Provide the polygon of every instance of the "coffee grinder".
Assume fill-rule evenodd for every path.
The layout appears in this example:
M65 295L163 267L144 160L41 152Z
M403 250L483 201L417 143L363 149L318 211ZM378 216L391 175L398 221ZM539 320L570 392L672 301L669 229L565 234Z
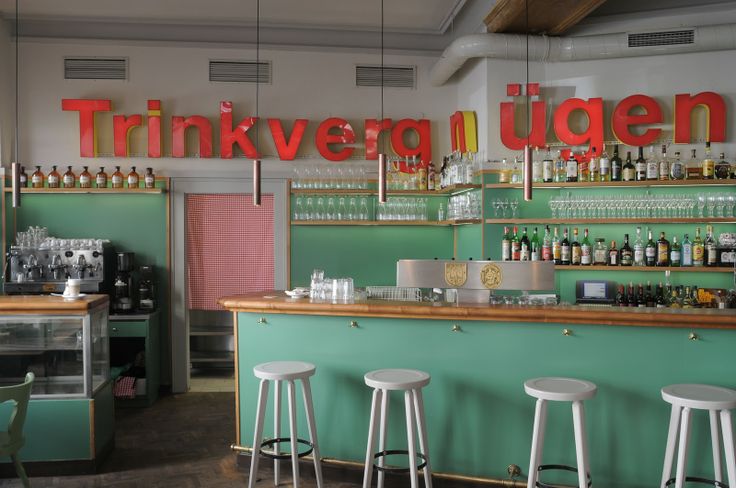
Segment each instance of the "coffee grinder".
M130 252L118 252L116 258L117 269L114 284L114 288L112 304L112 311L115 313L129 313L134 312L133 285L133 278L132 274L133 270L134 253Z
M157 307L156 297L157 289L154 276L154 267L151 265L141 265L139 268L138 293L138 307L141 312L153 312Z

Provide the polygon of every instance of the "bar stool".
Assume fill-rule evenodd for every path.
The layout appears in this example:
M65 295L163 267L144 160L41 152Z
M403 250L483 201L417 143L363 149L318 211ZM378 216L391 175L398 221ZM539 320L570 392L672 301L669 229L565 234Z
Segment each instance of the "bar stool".
M418 488L418 469L424 469L425 488L432 488L430 461L422 394L421 388L430 383L430 375L422 371L406 369L383 369L369 372L364 376L365 384L374 389L372 401L364 475L363 488L371 488L374 458L378 461L376 468L378 472L377 488L383 488L385 472L401 473L410 472L412 488ZM385 446L389 411L389 393L393 390L404 391L408 450L386 450ZM384 466L386 455L409 454L409 468L390 468ZM375 441L375 430L380 425L379 452L374 453ZM415 432L414 428L415 420L418 432L419 444L421 451L417 452L414 442ZM416 461L418 457L423 461L417 466Z
M585 421L583 401L594 397L597 391L597 386L590 382L578 379L557 377L544 377L527 380L524 384L525 391L528 395L537 398L535 413L527 488L547 488L551 486L538 481L540 471L555 469L577 472L580 488L590 487L592 483L589 471L589 463L588 450L585 429ZM543 451L548 401L557 401L572 402L572 409L577 465L577 469L569 466L559 465L541 465Z
M730 410L736 408L736 391L721 387L699 384L679 384L667 386L661 389L662 398L672 406L662 479L660 488L664 488L674 483L676 488L682 488L685 482L698 482L722 487L726 486L722 481L719 427L719 415L725 452L729 486L736 487L736 456L734 452L734 440ZM692 409L709 411L715 480L692 477L686 477L685 473ZM679 442L676 474L675 478L670 478L678 436Z
M279 460L292 458L293 488L298 488L299 478L299 458L307 455L313 452L316 479L318 488L322 487L322 474L309 377L314 375L316 369L313 364L299 361L276 361L256 365L253 370L256 377L261 379L259 390L253 446L248 488L255 488L260 455L274 460L274 484L279 485ZM298 439L296 419L295 380L302 380L302 390L310 440ZM268 395L269 381L274 381L274 438L262 441L263 426ZM290 432L290 437L280 437L281 381L287 382L288 390L288 405ZM289 442L291 453L282 455L279 450L280 442ZM309 449L302 453L298 453L298 444L308 445ZM263 447L273 447L273 451L264 451Z

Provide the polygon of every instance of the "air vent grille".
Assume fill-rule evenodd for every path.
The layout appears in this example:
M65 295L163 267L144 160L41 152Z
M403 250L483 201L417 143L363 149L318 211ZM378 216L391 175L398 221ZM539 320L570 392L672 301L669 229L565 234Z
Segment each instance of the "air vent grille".
M90 58L66 57L64 60L64 79L89 79L112 80L127 80L128 59L124 58Z
M410 66L383 66L383 87L409 88L416 88L416 67ZM369 86L373 87L382 85L382 78L381 73L382 69L380 65L360 65L356 67L356 86Z
M257 63L254 61L210 61L209 66L209 80L215 82L231 82L254 83L270 84L272 77L271 61L262 61Z
M667 31L640 33L628 34L628 47L650 47L657 46L680 45L695 44L695 32L692 28L687 30Z

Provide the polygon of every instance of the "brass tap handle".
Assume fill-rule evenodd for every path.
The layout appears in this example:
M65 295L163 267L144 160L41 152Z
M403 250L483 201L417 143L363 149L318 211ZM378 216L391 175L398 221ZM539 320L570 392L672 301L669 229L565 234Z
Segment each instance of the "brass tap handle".
M573 334L572 330L565 328L564 330L563 328L562 334L565 336L571 336Z
M688 339L692 341L696 341L699 340L699 336L694 332L690 332L688 336Z

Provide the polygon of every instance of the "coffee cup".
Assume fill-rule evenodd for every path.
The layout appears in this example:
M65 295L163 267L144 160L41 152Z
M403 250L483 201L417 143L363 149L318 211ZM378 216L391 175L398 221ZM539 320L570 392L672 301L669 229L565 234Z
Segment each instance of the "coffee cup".
M80 279L73 279L71 278L67 280L65 289L63 293L64 296L72 297L80 295L81 281Z

